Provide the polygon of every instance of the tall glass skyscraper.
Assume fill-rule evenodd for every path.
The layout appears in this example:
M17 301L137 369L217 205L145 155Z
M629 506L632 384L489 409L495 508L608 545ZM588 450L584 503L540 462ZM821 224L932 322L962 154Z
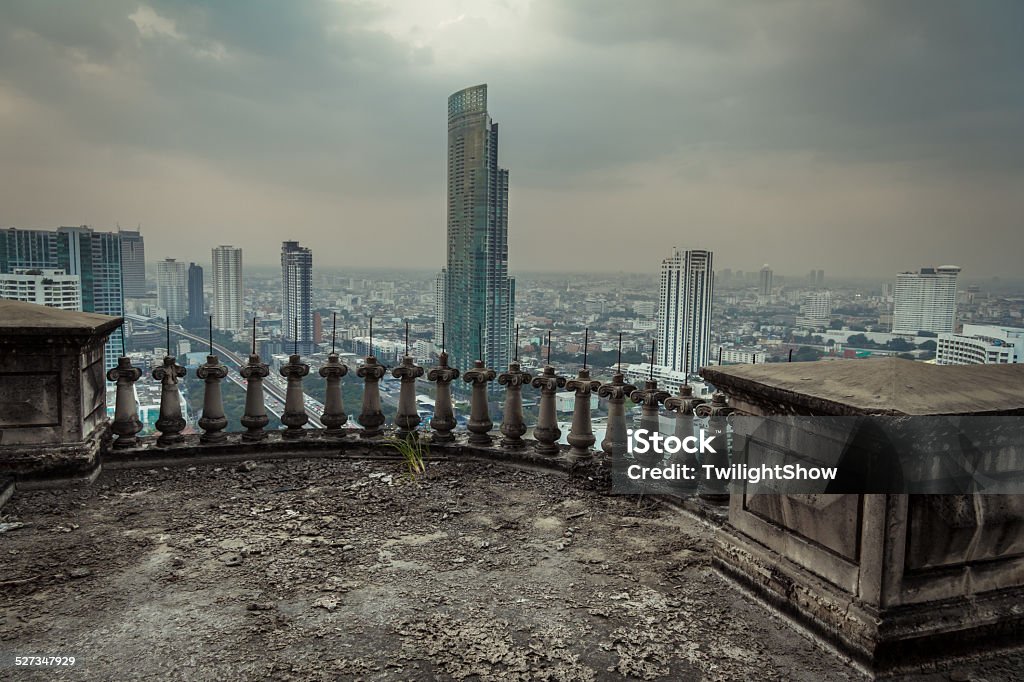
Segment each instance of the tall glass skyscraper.
M204 301L204 275L202 267L193 262L188 265L187 278L187 304L188 310L187 323L192 326L205 326L207 322Z
M158 262L157 279L158 306L163 309L171 322L179 323L185 321L188 310L187 299L187 291L188 273L186 263L169 258Z
M656 360L658 364L676 371L685 371L694 375L709 359L714 274L712 252L705 250L689 250L683 252L675 251L672 257L664 260L661 269L658 312Z
M314 349L313 336L312 285L312 254L309 248L301 247L297 241L285 241L282 245L281 257L282 271L282 330L286 347L286 352L291 353L296 346L299 353L308 356Z
M145 254L144 241L140 231L119 230L119 234L121 241L124 296L130 298L146 296Z
M76 227L61 227L56 230L25 230L10 228L0 233L0 272L12 273L17 269L62 269L66 274L80 277L81 285L81 310L115 316L122 316L124 312L122 279L121 238L117 232L97 232L86 226ZM105 348L105 364L108 369L115 366L121 351L122 328L118 328L111 335Z
M508 170L498 167L498 124L492 122L487 110L487 85L477 85L452 94L448 100L447 192L447 272L444 302L444 320L447 326L447 348L454 365L464 370L472 366L473 361L481 357L489 367L504 368L509 362L511 347L510 331L514 314L514 281L508 277L507 219L508 201Z

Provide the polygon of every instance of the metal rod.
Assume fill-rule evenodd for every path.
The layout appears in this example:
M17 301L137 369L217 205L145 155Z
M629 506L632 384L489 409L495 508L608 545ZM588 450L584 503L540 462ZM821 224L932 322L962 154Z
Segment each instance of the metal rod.
M721 346L719 347L718 358L718 365L721 366L722 362L722 355L723 347Z
M585 328L585 336L583 350L583 369L585 370L587 367L587 351L589 336L589 328Z
M170 357L171 353L170 331L169 329L169 317L165 317L166 334L167 348L167 353Z
M369 344L368 351L367 355L368 357L373 355L372 343L373 327L373 316L371 315L369 319Z
M333 312L332 325L332 348L331 353L334 354L336 350L336 312Z
M515 361L518 361L519 339L519 325L516 325L515 336L515 344L514 357Z
M790 347L789 352L788 362L792 363L793 353L793 349L791 348ZM754 357L756 358L756 353Z
M618 335L617 360L617 373L621 374L621 361L622 339L622 332L620 331Z
M126 347L125 334L124 326L122 323L121 332L121 339L122 357L127 355L126 351Z
M256 332L257 318L258 317L254 316L253 321L252 344L252 354L255 355L256 353Z
M551 363L551 332L549 329L547 337L547 364L550 365Z
M445 352L446 338L446 323L442 321L442 352Z
M213 355L214 351L213 350L213 325L212 314L209 318L209 350L210 348L209 354Z
M483 362L482 341L482 324L478 324L478 349L479 359Z
M690 345L688 342L685 344L684 363L684 385L688 385L688 381L690 368L689 364L690 352Z
M408 356L409 354L409 323L407 320L405 323L405 355Z
M297 351L298 333L298 317L296 316L294 323L294 329L293 350L293 354L298 355Z
M653 381L653 374L655 351L655 339L652 339L651 348L650 371L650 380Z

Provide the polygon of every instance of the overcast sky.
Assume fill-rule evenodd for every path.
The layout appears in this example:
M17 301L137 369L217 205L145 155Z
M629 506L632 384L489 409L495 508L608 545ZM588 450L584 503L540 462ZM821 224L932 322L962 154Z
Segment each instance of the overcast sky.
M142 225L150 262L167 256L207 263L217 243L242 245L247 263L276 263L282 239L297 239L314 249L314 265L440 268L444 261L444 170L447 95L469 85L488 82L490 115L501 124L500 164L510 169L510 270L654 271L673 248L712 248L719 268L753 269L769 262L778 272L885 275L930 264L959 263L968 277L1020 275L1024 239L1024 2L760 0L739 1L505 0L146 2L7 2L0 3L0 226L29 227L87 224L101 230Z

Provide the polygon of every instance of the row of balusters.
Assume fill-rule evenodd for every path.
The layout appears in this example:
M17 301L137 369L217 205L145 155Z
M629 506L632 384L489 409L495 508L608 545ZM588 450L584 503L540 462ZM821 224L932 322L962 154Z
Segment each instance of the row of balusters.
M472 387L468 428L468 444L484 447L492 446L492 423L488 405L488 385L496 379L507 390L500 428L502 449L522 451L531 445L523 437L527 431L523 411L522 388L527 385L540 390L538 423L534 426L532 447L541 455L559 455L561 432L557 421L555 395L562 388L576 393L566 455L573 462L594 456L595 439L591 414L591 396L595 393L608 401L607 432L596 455L613 457L625 454L627 448L626 399L643 406L639 428L659 432L659 405L676 415L676 435L682 438L693 435L693 416L722 420L731 411L722 393L715 393L710 401L694 397L690 386L684 383L675 395L659 389L656 381L648 380L642 388L626 383L623 373L615 373L610 383L593 380L586 366L573 379L560 376L550 364L534 377L514 361L500 374L479 360L461 378ZM450 385L461 376L459 369L448 365L448 354L440 353L437 366L426 370L407 355L390 373L401 381L398 407L394 422L399 438L418 437L420 420L416 402L415 381L424 376L436 385L435 410L430 420L431 443L454 443L456 423ZM143 374L127 357L120 357L118 365L107 373L108 380L116 382L116 403L112 430L116 437L114 448L136 447L141 426L133 385ZM187 371L168 355L151 375L162 384L157 445L163 447L182 442L185 425L177 384ZM224 442L228 421L224 413L221 386L229 371L214 354L195 373L205 381L203 414L199 421L202 443ZM271 370L255 353L239 371L247 383L242 439L250 442L265 439L268 422L262 383ZM285 406L280 420L286 427L281 436L286 439L301 439L309 433L302 382L311 369L294 354L279 370L287 382ZM379 383L387 370L371 355L354 372L364 383L361 411L356 418L362 439L382 436L386 420L382 410ZM343 437L348 434L340 381L350 370L333 352L318 373L326 380L326 399L321 420L327 437Z

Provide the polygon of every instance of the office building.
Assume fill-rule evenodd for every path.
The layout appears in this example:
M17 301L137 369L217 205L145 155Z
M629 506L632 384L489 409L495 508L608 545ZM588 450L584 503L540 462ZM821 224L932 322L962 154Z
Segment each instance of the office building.
M938 334L955 332L956 315L956 294L957 280L960 270L959 266L941 266L936 268L931 267L921 268L919 272L904 272L897 276L894 291L893 325L892 332L898 334L917 334L920 330Z
M70 276L78 276L80 283L81 311L122 317L124 311L121 264L121 238L116 232L97 232L86 226L75 227L61 227L56 230L26 230L11 228L0 232L0 273L13 274L19 269L60 270ZM123 329L119 328L113 331L105 347L105 365L108 369L116 365L121 349Z
M989 364L1014 364L1024 362L1024 328L1019 328L987 325L965 324L960 333L943 333L938 336L936 344L936 364L945 365Z
M760 271L759 278L759 286L758 291L759 299L763 302L770 302L772 297L774 284L773 279L773 272L769 265L765 264Z
M176 323L184 322L187 312L187 269L185 264L174 259L166 259L158 262L157 281L158 306L162 309L169 320Z
M487 366L502 369L508 365L511 348L510 332L514 315L515 284L508 274L508 171L498 166L498 124L491 121L487 107L487 85L477 85L455 93L448 98L447 188L447 279L444 320L447 326L447 346L453 365L465 371L482 355Z
M128 298L144 297L147 293L146 281L144 240L140 231L119 230L118 234L121 242L122 262L122 268L124 296Z
M0 299L23 301L71 311L81 311L81 282L79 276L66 274L62 269L30 269L18 268L12 273L0 275Z
M309 355L314 351L313 336L312 283L312 255L309 248L301 247L297 241L285 241L282 245L281 257L282 273L282 331L286 352L291 353L296 350L302 355Z
M205 313L204 290L204 275L202 267L194 263L190 263L187 272L187 323L191 326L205 326L208 321Z
M215 329L228 331L238 331L244 324L244 297L242 283L242 249L228 245L222 245L212 249L213 287L213 294L211 302L211 312Z
M673 256L663 261L661 269L657 326L656 363L674 371L684 371L694 374L708 363L711 327L713 286L714 280L712 251L703 250L690 250L682 252L676 250Z

